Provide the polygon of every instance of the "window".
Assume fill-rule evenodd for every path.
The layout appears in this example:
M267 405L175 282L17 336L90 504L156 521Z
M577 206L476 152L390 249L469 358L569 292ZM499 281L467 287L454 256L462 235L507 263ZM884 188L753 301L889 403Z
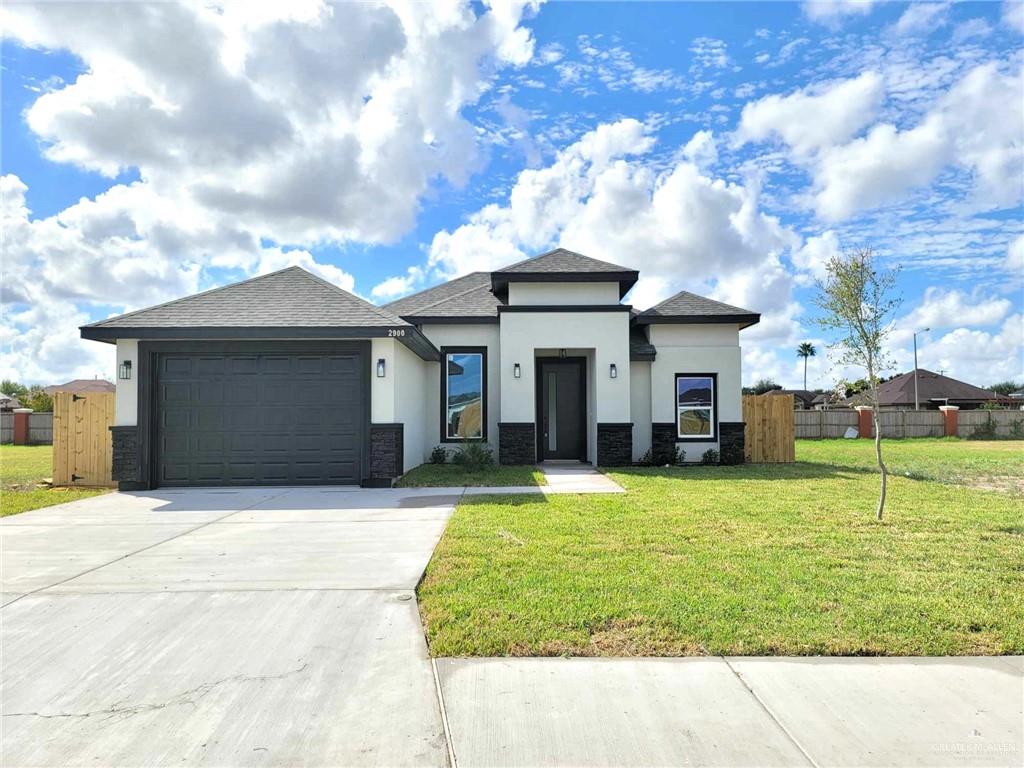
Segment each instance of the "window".
M442 371L442 441L483 440L486 436L486 348L442 348L444 364Z
M717 429L716 401L717 397L717 374L676 374L675 382L676 388L676 411L677 435L680 439L703 440L715 440Z

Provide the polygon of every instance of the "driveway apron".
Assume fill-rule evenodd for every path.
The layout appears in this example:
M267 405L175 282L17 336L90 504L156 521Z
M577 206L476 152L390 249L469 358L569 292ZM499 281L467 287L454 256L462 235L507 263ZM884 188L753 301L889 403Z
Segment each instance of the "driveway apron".
M2 539L2 753L4 766L96 765L101 766L174 765L247 766L446 765L448 757L434 679L413 592L457 499L451 492L294 488L185 490L102 496L7 518L0 523Z

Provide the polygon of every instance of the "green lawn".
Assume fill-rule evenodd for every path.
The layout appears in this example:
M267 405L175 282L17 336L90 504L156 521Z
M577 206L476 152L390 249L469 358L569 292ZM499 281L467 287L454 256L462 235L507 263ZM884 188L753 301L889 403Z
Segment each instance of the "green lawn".
M1017 495L904 477L892 479L886 521L873 520L878 476L852 467L865 463L856 446L800 443L798 455L805 461L791 465L628 469L609 473L630 492L614 496L495 496L465 500L456 511L430 563L418 594L432 654L439 656L488 655L552 655L831 654L912 655L1024 653L1024 501ZM1018 458L987 459L984 444L962 442L963 462L980 461L998 473ZM939 442L937 447L955 468L957 452ZM923 462L934 472L942 462Z
M916 438L918 439L883 440L883 458L891 472L913 478L968 485L982 488L1024 492L1024 441L975 441L952 438ZM800 461L854 468L874 469L876 465L873 442L868 440L796 440L796 459Z
M77 500L107 492L107 489L78 488L50 488L42 484L43 480L52 478L52 446L26 446L0 445L0 517L16 514L34 509Z
M471 486L534 486L547 484L542 471L531 465L515 466L506 466L498 465L478 471L470 472L458 465L448 464L442 465L424 464L408 472L396 483L396 487L448 487Z

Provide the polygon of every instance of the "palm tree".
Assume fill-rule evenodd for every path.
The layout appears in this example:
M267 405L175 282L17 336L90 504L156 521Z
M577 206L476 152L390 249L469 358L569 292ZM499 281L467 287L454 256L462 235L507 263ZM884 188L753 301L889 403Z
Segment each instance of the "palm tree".
M816 348L809 342L803 342L798 346L797 353L798 357L804 358L804 390L807 390L807 361L809 357L816 356Z

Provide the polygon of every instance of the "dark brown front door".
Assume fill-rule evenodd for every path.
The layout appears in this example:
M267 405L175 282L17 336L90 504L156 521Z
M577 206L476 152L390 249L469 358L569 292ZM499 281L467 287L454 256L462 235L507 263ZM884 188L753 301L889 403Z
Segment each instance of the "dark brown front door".
M538 377L537 385L538 391L538 455L540 460L553 459L586 460L586 409L585 360L581 358L540 358L537 365Z

